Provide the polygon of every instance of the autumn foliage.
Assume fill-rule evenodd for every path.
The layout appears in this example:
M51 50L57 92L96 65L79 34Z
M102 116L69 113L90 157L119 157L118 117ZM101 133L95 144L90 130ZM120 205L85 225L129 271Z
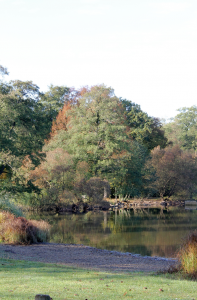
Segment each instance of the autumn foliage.
M77 91L72 89L70 89L70 94L68 99L66 99L63 107L59 112L55 120L53 120L50 134L50 138L54 137L58 132L58 131L63 130L67 131L68 128L67 127L70 120L70 116L69 111L76 105L78 105L78 102L79 98L83 96L89 89L88 87L83 87Z
M185 197L191 198L197 189L197 157L193 154L187 152L183 152L178 145L172 147L170 146L162 150L159 146L152 150L151 155L151 159L148 161L147 166L148 169L153 171L152 175L155 179L153 181L150 185L161 197L166 196L179 195Z
M53 121L50 136L51 138L56 135L58 131L63 130L67 131L68 120L69 122L69 117L67 113L71 108L71 106L70 102L66 102L63 107L59 112L55 120Z

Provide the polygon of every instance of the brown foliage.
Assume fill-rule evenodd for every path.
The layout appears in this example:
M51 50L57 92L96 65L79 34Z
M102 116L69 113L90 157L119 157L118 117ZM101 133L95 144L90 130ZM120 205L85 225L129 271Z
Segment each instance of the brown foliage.
M57 119L53 121L50 136L51 138L56 135L59 130L67 130L67 126L69 121L68 111L71 109L71 105L70 102L65 102L64 106L63 106L62 110L60 110L56 118Z
M153 149L151 153L152 158L147 165L149 169L152 168L155 170L157 179L150 185L158 191L161 197L165 196L171 196L175 194L179 194L181 192L191 198L193 193L196 191L197 171L197 158L193 155L187 152L183 152L178 145L172 147L168 147L161 150L159 146Z
M78 102L79 98L89 91L89 88L87 87L82 87L82 88L78 90L73 90L72 88L69 97L65 102L63 107L59 112L55 120L53 121L50 136L50 138L54 137L60 130L67 130L68 122L69 124L70 118L69 111L71 110L73 106L78 105Z
M40 188L48 188L52 187L54 181L59 183L59 185L64 184L65 182L66 177L65 177L68 173L73 163L71 158L69 154L64 150L60 148L56 148L55 150L50 151L46 153L46 159L36 168L31 173L30 178L34 183L36 185Z
M79 161L76 168L75 183L76 185L84 179L88 174L89 170L89 166L87 162L83 161Z

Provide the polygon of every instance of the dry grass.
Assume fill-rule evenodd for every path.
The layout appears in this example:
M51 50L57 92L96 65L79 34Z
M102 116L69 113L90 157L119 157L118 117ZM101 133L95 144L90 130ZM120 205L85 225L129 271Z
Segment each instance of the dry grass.
M192 278L196 279L197 277L197 231L193 231L195 232L192 232L185 238L178 254L178 256L180 264L180 270L185 274Z
M43 221L40 221L28 220L23 217L16 217L12 214L8 212L2 211L0 213L0 242L15 244L29 244L48 241L47 240L49 235L49 224Z

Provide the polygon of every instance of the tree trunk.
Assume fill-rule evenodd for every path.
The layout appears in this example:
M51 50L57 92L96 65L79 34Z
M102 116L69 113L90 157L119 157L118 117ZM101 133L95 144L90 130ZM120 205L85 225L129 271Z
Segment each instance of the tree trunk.
M107 197L107 188L108 187L104 186L104 199L108 198Z

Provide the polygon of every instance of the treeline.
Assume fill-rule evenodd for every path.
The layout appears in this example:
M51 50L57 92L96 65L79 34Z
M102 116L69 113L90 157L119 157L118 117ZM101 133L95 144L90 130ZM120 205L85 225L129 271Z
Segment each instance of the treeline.
M1 80L0 85L0 195L9 195L30 206L45 207L58 207L70 204L82 203L99 203L105 198L111 196L118 197L122 199L130 197L164 196L193 197L196 192L197 169L195 152L197 147L196 128L197 107L185 108L169 123L163 125L159 119L151 117L141 110L140 106L126 99L116 97L113 90L103 85L83 88L78 90L64 86L55 86L51 85L46 93L41 93L39 87L31 82L14 81L8 82ZM7 70L1 66L0 69L2 74L6 75Z

